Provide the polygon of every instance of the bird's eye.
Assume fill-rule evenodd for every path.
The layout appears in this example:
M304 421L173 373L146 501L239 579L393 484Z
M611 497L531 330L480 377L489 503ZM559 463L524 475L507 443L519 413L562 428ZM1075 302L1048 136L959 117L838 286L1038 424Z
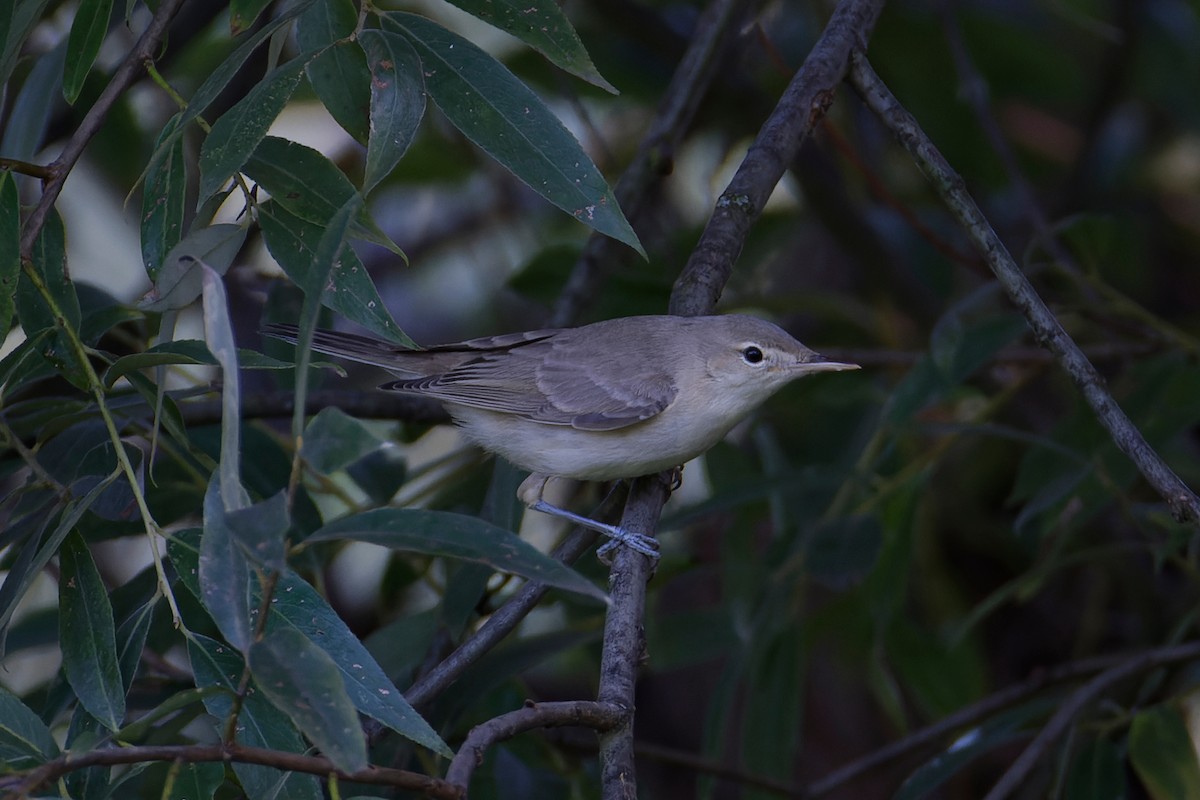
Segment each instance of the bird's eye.
M764 359L764 355L761 349L755 346L748 346L743 349L741 354L745 362L753 365L761 363Z

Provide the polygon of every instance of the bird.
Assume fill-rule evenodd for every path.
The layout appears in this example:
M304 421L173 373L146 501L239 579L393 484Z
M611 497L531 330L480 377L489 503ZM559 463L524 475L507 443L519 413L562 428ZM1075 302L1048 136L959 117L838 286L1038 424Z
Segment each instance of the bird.
M368 336L316 329L310 345L314 351L380 367L398 377L378 388L439 400L469 440L530 473L518 490L518 498L531 509L562 517L596 530L652 558L657 558L657 542L651 537L582 516L543 500L546 482L555 477L597 482L629 479L675 469L708 450L775 392L798 377L820 372L859 369L859 365L826 359L771 322L743 314L686 317L662 315L622 317L571 328L545 329L483 337L414 350ZM300 335L296 325L275 322L264 327L264 334L296 344Z

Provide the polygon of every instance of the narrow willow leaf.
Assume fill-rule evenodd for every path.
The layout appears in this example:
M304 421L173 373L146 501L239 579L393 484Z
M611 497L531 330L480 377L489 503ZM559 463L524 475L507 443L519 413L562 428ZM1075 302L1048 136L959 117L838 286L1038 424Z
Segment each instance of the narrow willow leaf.
M191 635L187 645L190 664L198 688L217 687L225 691L215 694L206 694L203 701L208 713L223 723L231 712L245 666L240 654L221 643L200 635ZM290 720L272 705L253 685L246 695L238 719L236 738L241 744L286 752L303 753L307 747ZM248 764L234 763L233 769L248 797L277 797L292 800L321 800L324 796L315 777L296 773L283 773L270 767Z
M83 707L110 730L118 730L125 713L125 699L116 646L115 629L110 602L102 580L81 536L75 533L67 537L60 552L61 573L59 587L60 615L60 637L64 669L69 683Z
M74 19L69 36L63 84L63 95L68 104L73 105L93 64L108 29L112 8L112 0L81 0Z
M151 280L156 280L167 255L180 241L183 235L187 181L182 139L174 135L179 126L180 116L176 114L159 135L158 144L165 145L164 158L149 167L146 176L142 204L141 229L141 249L144 269Z
M1134 718L1129 734L1129 759L1148 795L1155 800L1200 800L1200 765L1186 726L1181 715L1173 707L1157 706L1141 712Z
M0 152L9 158L21 160L33 160L43 146L50 115L58 103L68 42L63 41L51 51L38 57L37 62L24 82L9 112L0 141Z
M352 773L367 766L366 741L354 706L346 692L341 676L333 658L298 631L285 628L270 630L262 640L254 642L248 653L248 665L261 691L341 770Z
M426 89L449 120L472 141L546 199L586 225L630 246L645 258L645 253L607 184L576 139L534 93L498 61L467 40L423 17L400 12L388 12L382 16L385 29L405 34L422 60Z
M205 264L219 274L225 273L244 243L247 233L246 228L240 225L222 223L190 231L163 259L162 268L152 289L137 305L140 310L158 312L186 308L201 295L203 282L200 264Z
M348 40L358 25L358 12L351 0L326 0L312 6L297 22L296 44L304 51L322 52L307 65L306 74L314 90L335 121L359 143L366 144L368 139L368 113L371 76L361 49Z
M42 18L42 13L49 0L26 0L19 2L8 1L0 4L0 56L0 86L8 86L9 79L30 33L35 26Z
M19 699L4 688L0 687L0 762L9 770L25 770L58 756L59 749L51 733L42 720Z
M232 35L238 35L250 28L263 10L272 0L231 0L230 7L230 31Z
M617 90L600 75L557 0L449 0L455 5L471 14L520 39L560 68L613 94L618 94Z
M395 549L486 564L497 571L513 574L597 599L605 599L605 593L569 567L539 551L511 532L471 516L449 512L420 509L383 508L350 515L322 527L306 540L310 542L344 539L367 542Z
M34 244L32 256L33 266L49 297L44 296L31 278L23 272L19 277L15 299L17 317L27 334L50 328L56 330L51 345L40 350L41 355L65 377L80 388L87 388L86 372L78 360L64 326L68 326L78 332L82 316L76 290L67 268L65 230L61 216L56 212L52 212Z
M292 213L308 222L327 227L334 214L358 192L337 166L320 152L300 144L275 137L265 137L243 168L244 173L273 195L272 199ZM364 209L360 209L353 220L352 233L354 237L385 247L404 258L404 254L379 228Z
M199 200L202 202L219 190L226 181L241 169L260 142L299 84L301 75L310 56L302 54L272 71L214 124L202 147L199 159L200 177Z
M341 675L346 690L358 711L378 721L418 744L442 755L453 756L452 752L425 720L414 710L357 637L328 603L308 582L289 570L281 573L275 592L268 629L277 627L293 629L313 642L333 658ZM193 530L176 533L168 543L170 558L184 584L197 597L200 590L197 579L199 542Z
M404 37L390 31L368 29L359 34L358 42L366 56L370 77L370 129L362 192L367 194L392 171L412 142L425 111L426 99L419 56Z
M383 442L360 422L334 407L322 409L309 423L304 433L301 454L308 465L320 472L330 474L342 469L380 447Z
M207 265L202 263L201 268L203 287L203 314L206 342L210 351L221 365L222 377L221 402L222 409L219 475L221 494L226 510L235 510L249 505L249 498L240 480L240 431L241 427L240 376L228 303L221 277Z
M206 493L204 503L204 528L200 546L198 569L198 578L201 601L228 642L243 652L248 648L251 640L250 589L251 576L245 556L237 545L226 518L226 508L219 479L214 474Z

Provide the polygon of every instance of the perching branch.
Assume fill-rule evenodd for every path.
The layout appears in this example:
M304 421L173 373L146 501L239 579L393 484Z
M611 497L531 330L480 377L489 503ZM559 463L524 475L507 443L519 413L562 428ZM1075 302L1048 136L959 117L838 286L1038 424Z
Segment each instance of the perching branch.
M856 50L851 61L850 81L867 105L900 141L932 183L943 200L958 219L1012 301L1024 315L1038 342L1051 351L1075 383L1117 446L1130 458L1147 481L1167 503L1178 522L1200 522L1200 499L1171 469L1151 447L1106 389L1102 378L1034 289L965 188L965 183L921 129L915 118L898 102L872 69L864 54Z

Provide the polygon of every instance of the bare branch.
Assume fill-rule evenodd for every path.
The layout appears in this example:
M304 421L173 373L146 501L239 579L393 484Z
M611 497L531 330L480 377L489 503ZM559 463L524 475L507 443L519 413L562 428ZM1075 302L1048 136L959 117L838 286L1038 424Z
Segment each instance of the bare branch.
M494 744L530 730L551 727L578 726L592 729L602 733L620 725L628 715L628 711L619 707L595 701L569 701L542 703L527 702L523 708L496 717L472 729L449 767L446 780L466 793L472 773L482 762L487 750Z
M883 5L883 0L843 0L836 8L826 28L758 134L733 179L721 195L698 244L677 281L671 299L671 313L693 315L711 313L726 284L752 225L802 144L832 102L835 89L845 76L852 49L865 46Z
M89 767L164 761L189 763L230 762L264 765L287 771L326 776L336 776L342 780L374 785L390 786L421 792L431 797L458 800L464 796L461 790L445 781L409 771L372 766L353 773L340 772L327 758L233 744L225 745L132 746L101 749L78 753L67 753L40 766L18 781L7 779L0 784L6 798L21 798L33 793L40 787L72 772Z
M107 85L84 117L59 156L48 168L52 177L44 182L42 194L36 207L27 219L22 232L20 251L23 259L31 258L32 248L45 223L47 217L62 189L68 176L93 136L98 132L113 107L125 91L143 71L143 62L155 55L170 21L184 0L164 0L155 13L149 25L122 62Z
M1131 459L1148 482L1168 504L1177 521L1200 521L1200 498L1183 482L1148 444L1105 387L1102 377L1061 325L1022 272L967 191L964 182L924 133L915 119L896 99L875 73L862 52L854 51L849 80L870 109L877 115L909 152L964 228L1013 302L1024 315L1039 343L1051 351L1076 384L1117 446Z

